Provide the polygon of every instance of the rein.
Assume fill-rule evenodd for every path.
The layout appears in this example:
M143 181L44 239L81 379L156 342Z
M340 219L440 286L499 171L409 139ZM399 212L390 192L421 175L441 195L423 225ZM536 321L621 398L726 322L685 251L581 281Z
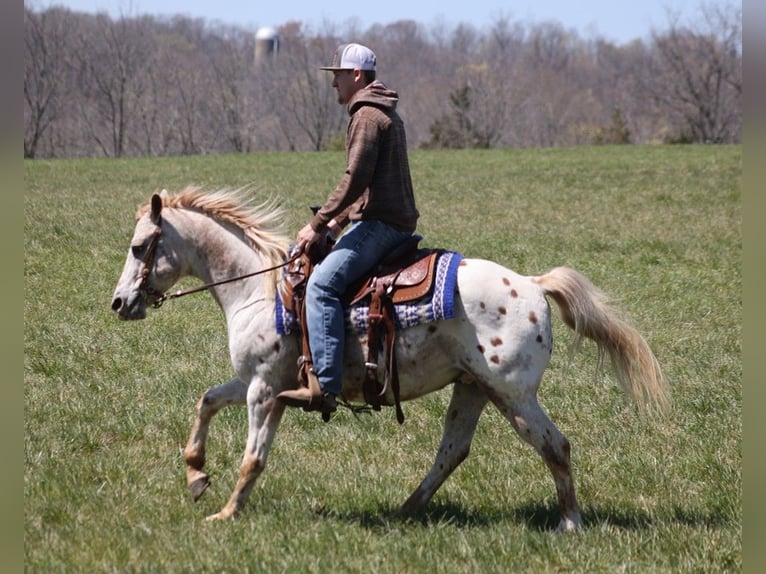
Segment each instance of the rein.
M266 273L284 267L297 259L302 254L298 253L297 255L282 263L274 266L246 274L210 283L184 290L179 290L169 294L162 294L153 304L153 308L158 308L163 304L165 300L178 298L186 295L203 291L216 286L233 282Z
M237 281L273 271L286 266L298 259L302 255L301 251L297 251L291 258L280 264L274 266L249 273L209 283L184 290L179 290L169 294L161 292L148 285L148 277L153 266L157 247L162 232L161 225L161 219L158 219L154 233L150 244L142 261L143 267L141 274L141 281L137 289L157 298L152 304L153 308L159 308L166 300L178 298L186 295L207 290L213 287Z

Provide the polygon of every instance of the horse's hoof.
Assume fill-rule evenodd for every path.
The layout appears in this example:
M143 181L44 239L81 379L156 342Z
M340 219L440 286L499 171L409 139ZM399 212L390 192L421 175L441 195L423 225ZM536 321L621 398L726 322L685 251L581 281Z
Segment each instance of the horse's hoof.
M575 532L581 528L582 524L582 520L578 517L573 520L569 518L562 518L557 528L557 532L564 533L568 533Z
M206 517L206 522L210 522L229 519L233 518L233 513L228 512L224 510Z
M189 489L193 498L194 502L197 502L207 489L210 484L210 480L208 476L204 475L193 482L189 485Z

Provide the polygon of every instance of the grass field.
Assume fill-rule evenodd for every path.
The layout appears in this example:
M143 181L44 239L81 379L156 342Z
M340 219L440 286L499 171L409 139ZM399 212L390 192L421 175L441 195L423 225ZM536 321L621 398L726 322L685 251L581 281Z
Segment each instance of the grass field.
M570 331L555 318L556 347L539 399L572 443L573 468L586 527L574 536L553 533L558 520L553 481L540 459L491 405L480 420L471 455L444 485L424 512L404 522L393 515L430 468L439 441L449 390L403 405L407 421L399 427L391 409L358 420L344 410L328 424L299 410L286 414L266 469L240 518L230 522L206 523L203 518L221 508L234 485L246 434L245 409L226 409L213 421L207 453L212 486L196 505L187 494L181 450L186 441L196 401L204 390L231 377L223 318L210 296L204 293L168 302L142 322L119 323L109 308L133 229L135 208L162 187L174 192L192 182L206 188L250 186L258 197L279 199L288 211L287 226L293 236L309 216L307 205L323 201L342 171L342 153L271 154L152 159L35 161L25 163L24 554L28 572L381 572L733 572L742 571L742 335L742 148L717 146L619 147L534 150L414 152L411 161L425 243L496 261L524 274L538 274L560 264L576 268L613 297L651 344L671 386L673 407L666 419L642 418L624 399L608 373L595 372L595 351L588 344L569 362Z

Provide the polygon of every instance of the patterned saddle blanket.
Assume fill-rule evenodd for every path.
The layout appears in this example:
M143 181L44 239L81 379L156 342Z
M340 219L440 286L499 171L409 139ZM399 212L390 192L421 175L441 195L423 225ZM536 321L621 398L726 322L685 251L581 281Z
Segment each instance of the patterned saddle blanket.
M426 323L453 318L455 310L454 304L457 282L457 271L463 255L453 251L444 251L439 254L435 265L433 287L426 295L417 300L394 304L396 329L404 329ZM356 334L360 336L366 334L369 326L369 305L363 300L348 307L345 312L346 321L353 329ZM281 297L276 297L276 329L279 334L289 334L301 328L294 313L285 308Z

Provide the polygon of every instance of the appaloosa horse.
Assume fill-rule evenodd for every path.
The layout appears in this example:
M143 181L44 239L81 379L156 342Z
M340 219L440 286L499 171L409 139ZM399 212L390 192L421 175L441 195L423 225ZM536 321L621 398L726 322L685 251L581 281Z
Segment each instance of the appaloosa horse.
M569 532L582 524L570 467L570 444L539 405L536 394L552 352L552 333L548 295L556 304L564 321L576 334L596 341L600 356L610 357L620 387L640 406L663 408L669 399L660 366L643 337L609 306L604 295L579 273L561 266L539 276L523 276L492 261L465 258L458 267L454 318L406 328L398 333L396 348L402 401L414 399L452 384L452 398L445 415L443 437L431 470L402 506L404 515L426 504L467 455L479 417L489 401L505 416L520 437L534 447L553 475L561 517L559 529ZM234 379L206 391L197 404L196 417L184 452L188 486L196 501L210 484L204 471L206 439L211 418L224 406L246 403L248 411L248 436L237 482L229 501L209 519L230 518L243 508L258 476L262 473L285 406L274 397L284 389L295 387L300 346L296 335L280 335L275 328L275 304L279 286L279 266L286 261L289 243L281 228L281 213L270 204L248 205L241 193L224 190L208 193L190 187L175 195L155 193L148 204L140 208L127 259L112 298L112 308L121 319L144 319L147 306L164 301L166 292L184 275L201 279L225 314ZM347 341L342 398L350 402L362 400L365 337L350 333Z

